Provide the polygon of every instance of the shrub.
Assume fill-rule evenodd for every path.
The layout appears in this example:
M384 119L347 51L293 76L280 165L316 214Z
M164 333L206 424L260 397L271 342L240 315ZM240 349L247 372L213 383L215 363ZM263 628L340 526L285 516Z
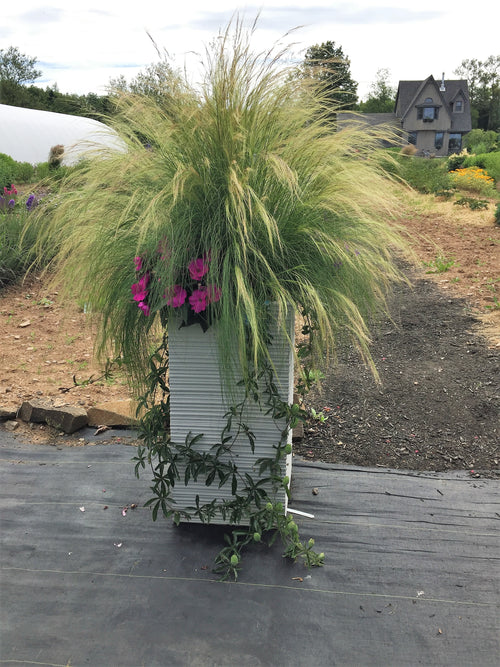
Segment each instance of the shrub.
M461 190L464 190L484 195L493 195L494 191L494 179L489 176L485 170L478 167L466 167L450 172L450 177L454 186Z
M467 153L465 150L458 154L457 153L450 155L447 159L447 167L448 171L453 171L463 166L465 161L467 157Z
M35 169L33 165L28 162L16 162L15 177L15 182L20 183L32 183L34 179L34 175Z
M496 182L500 182L500 151L468 156L465 160L463 164L464 167L479 167L486 170L489 176L493 178Z
M13 282L26 271L34 256L33 250L37 231L33 228L24 231L25 221L38 203L37 197L33 194L20 198L15 187L0 197L0 287Z
M497 204L494 216L495 224L499 225L500 227L500 202Z
M16 164L15 160L11 157L3 153L0 153L0 193L2 192L4 187L10 187L16 180Z
M411 156L415 155L417 152L417 148L412 144L407 144L407 145L403 147L400 151L402 155Z
M487 153L496 149L497 147L498 136L496 132L492 130L486 131L482 129L474 129L464 136L464 145L470 153L478 154L479 153Z
M413 156L400 156L399 160L401 168L400 175L408 184L420 192L426 194L434 193L449 189L450 183L445 160L439 158L429 159Z

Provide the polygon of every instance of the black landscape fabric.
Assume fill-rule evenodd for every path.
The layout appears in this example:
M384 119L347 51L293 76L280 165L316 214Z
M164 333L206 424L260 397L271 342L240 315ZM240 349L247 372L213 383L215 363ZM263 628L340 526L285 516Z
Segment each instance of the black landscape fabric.
M291 508L315 515L314 519L296 516L303 538L315 537L317 549L325 552L325 567L311 570L283 559L278 542L272 548L256 544L245 554L238 582L218 583L210 568L222 542L223 528L153 522L144 504L150 494L147 474L137 480L133 473L133 447L126 444L97 444L78 447L60 447L29 444L0 429L1 565L2 578L0 663L21 664L113 666L238 665L304 666L359 665L497 665L499 661L499 504L498 480L472 479L466 472L416 473L379 468L363 468L294 461Z

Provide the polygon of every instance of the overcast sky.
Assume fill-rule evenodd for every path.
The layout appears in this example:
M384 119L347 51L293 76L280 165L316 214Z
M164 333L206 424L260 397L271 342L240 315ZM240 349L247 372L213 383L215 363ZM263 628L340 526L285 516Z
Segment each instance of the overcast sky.
M300 26L284 43L294 43L293 55L300 60L308 46L332 40L350 60L352 78L359 83L358 93L361 98L366 97L379 69L388 68L393 86L401 79L423 79L428 76L454 78L454 71L464 59L475 58L482 60L498 53L499 9L494 10L495 2L462 3L455 0L344 0L312 0L300 3L294 0L264 0L256 4L225 0L24 0L3 3L0 21L0 48L18 47L22 53L36 58L44 76L35 83L44 87L56 83L60 92L84 94L91 92L103 94L110 79L122 74L129 80L139 71L157 59L155 49L148 35L148 31L159 47L167 50L176 66L185 67L193 83L199 78L198 66L206 45L225 27L237 9L249 25L260 10L260 18L253 42L256 52L268 48L288 31Z

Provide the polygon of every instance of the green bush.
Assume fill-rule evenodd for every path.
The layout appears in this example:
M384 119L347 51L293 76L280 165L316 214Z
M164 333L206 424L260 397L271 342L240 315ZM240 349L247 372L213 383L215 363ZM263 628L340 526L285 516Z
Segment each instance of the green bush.
M24 196L20 202L18 195L11 195L17 203L12 207L0 206L0 288L13 282L27 270L33 257L32 250L35 240L35 229L23 233L25 222L30 212L26 204L28 198Z
M448 157L447 162L447 167L448 171L453 171L462 167L467 157L465 151L459 154L453 154Z
M481 153L487 153L496 149L497 147L498 136L496 132L492 130L487 131L480 129L474 129L464 136L464 145L470 153L478 154Z
M486 170L491 177L498 183L500 180L500 151L496 151L493 152L467 156L463 164L464 167L469 167L476 166Z
M430 194L446 190L450 188L450 181L447 169L447 160L438 158L432 159L427 159L419 157L400 155L399 160L401 168L400 175L408 184L420 192L426 194Z
M35 168L31 163L27 162L16 162L15 177L15 183L32 183L34 180L34 176Z
M3 187L9 187L15 182L16 170L16 163L14 159L6 154L0 153L0 191L3 191Z

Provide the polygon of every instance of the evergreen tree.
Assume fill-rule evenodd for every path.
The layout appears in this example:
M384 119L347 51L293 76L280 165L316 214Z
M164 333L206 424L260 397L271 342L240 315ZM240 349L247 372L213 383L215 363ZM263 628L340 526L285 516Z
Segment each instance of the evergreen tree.
M309 47L306 51L303 70L306 74L318 80L324 87L328 97L334 107L340 107L345 110L355 108L357 101L357 89L358 85L352 78L350 70L350 60L344 54L341 46L336 46L334 41L327 42Z

